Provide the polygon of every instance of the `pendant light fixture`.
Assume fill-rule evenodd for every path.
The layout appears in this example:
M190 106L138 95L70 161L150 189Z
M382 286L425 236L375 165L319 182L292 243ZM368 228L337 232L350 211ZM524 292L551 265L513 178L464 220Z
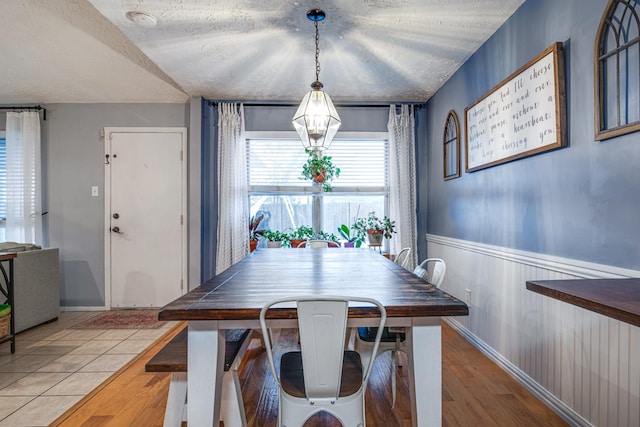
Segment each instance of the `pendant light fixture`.
M312 90L305 95L299 107L292 120L293 124L303 143L305 148L313 151L320 152L328 148L332 140L336 134L341 124L340 118L328 94L322 90L323 85L319 80L320 67L319 62L319 43L318 22L324 20L325 16L325 12L320 9L312 9L307 12L307 18L315 23L315 48L316 79L311 85Z

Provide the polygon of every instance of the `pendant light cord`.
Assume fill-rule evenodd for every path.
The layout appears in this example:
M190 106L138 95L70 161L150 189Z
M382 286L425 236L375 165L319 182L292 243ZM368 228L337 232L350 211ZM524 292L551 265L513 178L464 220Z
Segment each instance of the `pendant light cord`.
M320 67L319 60L319 39L318 24L318 20L314 21L315 27L315 42L316 48L315 52L316 72L316 82L320 81L319 80Z

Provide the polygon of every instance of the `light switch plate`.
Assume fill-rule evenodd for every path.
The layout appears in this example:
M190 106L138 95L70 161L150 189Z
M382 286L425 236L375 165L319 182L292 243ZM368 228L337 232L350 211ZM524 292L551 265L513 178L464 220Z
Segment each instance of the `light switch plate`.
M98 186L92 186L91 191L91 195L94 197L98 197L99 195L99 191Z

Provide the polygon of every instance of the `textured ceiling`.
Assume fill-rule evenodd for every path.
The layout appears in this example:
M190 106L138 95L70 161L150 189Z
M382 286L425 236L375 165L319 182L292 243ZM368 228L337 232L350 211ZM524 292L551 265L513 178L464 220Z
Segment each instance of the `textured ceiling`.
M400 101L425 102L458 68L525 0L339 0L317 1L243 0L0 0L0 59L0 104L26 102L184 102L190 95L222 100L295 101L301 98L315 78L313 23L306 18L307 9L321 7L328 17L319 23L321 80L334 101L377 102ZM126 18L126 12L133 10L148 12L157 18L157 25L150 28L138 26Z

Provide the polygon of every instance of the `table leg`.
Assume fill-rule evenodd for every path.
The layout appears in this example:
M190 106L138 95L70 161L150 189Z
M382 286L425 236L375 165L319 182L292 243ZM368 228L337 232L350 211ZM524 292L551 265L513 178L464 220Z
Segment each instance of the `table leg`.
M422 427L442 426L442 354L441 321L440 316L431 318L414 318L410 334L410 340L407 344L412 346L413 358L409 357L408 362L413 379L410 389L411 393L412 416L413 426Z
M203 426L210 427L219 425L222 379L224 371L225 331L219 329L218 321L190 321L188 331L187 414L189 427L196 427Z

